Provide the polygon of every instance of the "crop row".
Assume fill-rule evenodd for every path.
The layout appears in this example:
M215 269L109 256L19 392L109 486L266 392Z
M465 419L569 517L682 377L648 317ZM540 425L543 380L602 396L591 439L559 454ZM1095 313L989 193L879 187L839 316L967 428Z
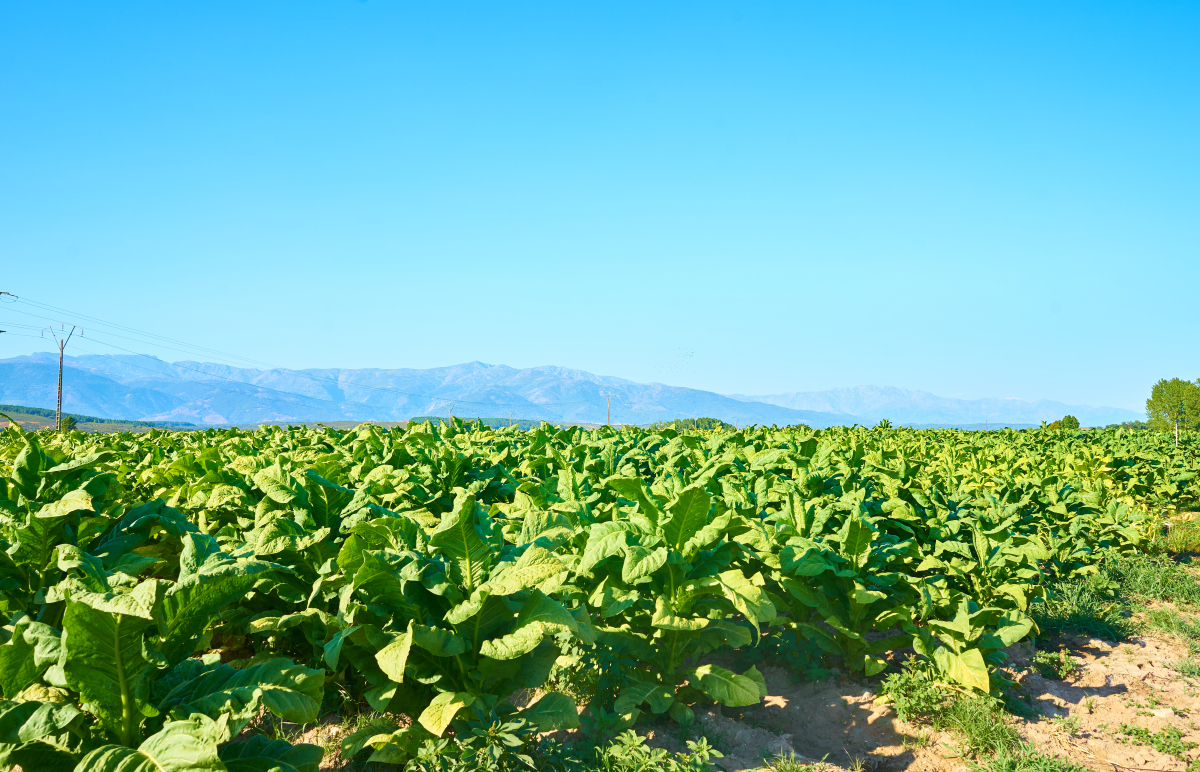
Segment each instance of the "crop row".
M412 719L398 723L380 719L347 738L342 754L401 764L436 737L518 717L544 731L581 725L575 699L546 688L553 669L603 660L610 682L583 712L588 729L612 729L657 715L688 724L698 703L750 706L765 697L765 680L753 666L736 673L722 655L783 631L803 637L864 678L885 670L888 653L907 646L959 689L990 692L1006 647L1037 631L1030 608L1044 597L1045 578L1086 575L1110 554L1136 551L1168 513L1196 500L1196 453L1156 433L1046 431L971 433L893 429L754 429L738 431L491 429L459 422L387 431L367 425L345 432L304 428L98 435L26 434L13 427L0 439L0 615L0 764L40 770L317 770L322 749L243 733L264 711L298 725L315 721L333 699ZM541 698L519 712L508 700L517 690L540 690Z

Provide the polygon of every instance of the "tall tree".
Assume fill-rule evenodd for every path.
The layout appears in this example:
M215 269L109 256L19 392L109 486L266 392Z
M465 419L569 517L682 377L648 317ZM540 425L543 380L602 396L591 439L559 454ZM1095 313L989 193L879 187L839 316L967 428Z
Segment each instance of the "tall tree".
M1200 417L1200 387L1195 383L1176 378L1168 380L1162 379L1153 386L1151 397L1147 400L1146 409L1151 425L1157 425L1164 428L1173 425L1175 431L1176 447L1178 444L1180 423L1186 426L1196 424Z

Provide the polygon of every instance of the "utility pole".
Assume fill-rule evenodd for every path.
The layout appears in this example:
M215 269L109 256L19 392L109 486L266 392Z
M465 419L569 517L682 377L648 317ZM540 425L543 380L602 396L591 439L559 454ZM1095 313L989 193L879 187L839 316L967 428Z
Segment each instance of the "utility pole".
M56 413L56 431L61 431L63 366L65 346L76 331L76 327L73 324L71 332L67 335L65 339L55 332L53 326L43 328L43 338L45 332L49 331L58 344L60 352L58 372L57 402ZM65 330L65 325L60 324L60 331ZM80 335L84 333L80 328Z
M611 396L606 396L607 408L607 425L611 427Z

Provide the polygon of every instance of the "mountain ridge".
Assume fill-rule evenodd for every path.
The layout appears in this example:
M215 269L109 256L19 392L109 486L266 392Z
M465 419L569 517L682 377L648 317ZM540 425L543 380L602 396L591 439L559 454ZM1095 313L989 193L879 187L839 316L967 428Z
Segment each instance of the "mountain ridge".
M727 395L734 398L791 408L851 414L861 419L860 423L874 423L885 418L897 424L948 424L1021 423L1037 425L1042 421L1054 421L1068 414L1076 416L1085 425L1102 425L1145 419L1143 414L1122 408L1073 405L1051 400L1028 401L1012 398L992 398L964 399L938 396L926 391L868 385L810 392L792 392L770 395Z
M886 417L895 424L1029 426L1070 413L1089 426L1142 418L1133 411L1104 407L1073 406L1047 400L1032 402L998 399L963 400L895 387L861 386L817 392L794 392L772 395L729 395L657 383L642 383L554 365L520 368L476 361L436 368L314 368L302 370L242 368L218 363L189 361L167 362L152 357L83 355L65 358L64 410L137 420L176 421L213 424L332 420L402 420L418 415L453 413L466 416L511 414L516 418L561 422L604 423L610 398L613 423L642 423L706 415L739 425L807 423L817 428L840 424L873 424ZM41 353L0 360L0 402L54 405L58 358Z

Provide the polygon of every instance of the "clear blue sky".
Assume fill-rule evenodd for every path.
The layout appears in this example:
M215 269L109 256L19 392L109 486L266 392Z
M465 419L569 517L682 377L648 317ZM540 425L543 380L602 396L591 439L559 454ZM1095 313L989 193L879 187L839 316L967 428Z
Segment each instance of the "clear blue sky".
M521 366L549 364L727 392L769 393L874 383L924 389L943 395L1036 398L1140 408L1156 378L1200 376L1200 44L1200 4L1178 3L687 3L93 2L8 2L0 5L0 290L287 367L428 367L477 360ZM32 339L0 335L0 357L47 347ZM0 306L0 322L29 321Z

